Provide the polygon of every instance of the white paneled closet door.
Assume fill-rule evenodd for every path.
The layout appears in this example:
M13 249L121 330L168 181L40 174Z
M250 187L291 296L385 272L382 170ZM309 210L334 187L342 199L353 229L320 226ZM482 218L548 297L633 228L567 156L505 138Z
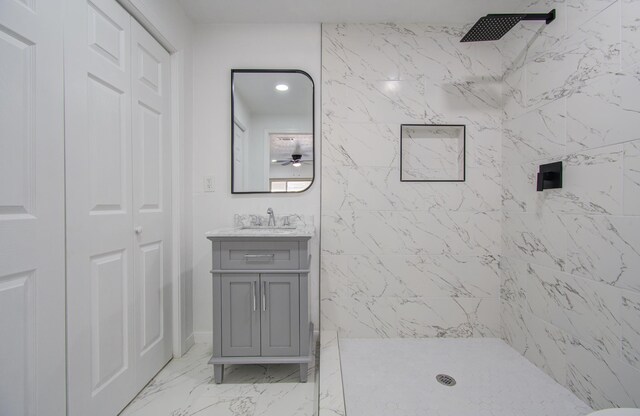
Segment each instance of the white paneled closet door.
M171 309L171 174L171 144L170 57L167 51L136 21L132 19L131 31L132 41L132 70L133 176L133 210L136 238L134 242L134 267L136 302L136 321L137 387L141 390L172 356Z
M64 416L66 407L65 387L64 196L64 162L62 32L62 2L58 0L0 0L0 415L41 415Z
M70 0L68 4L65 32L65 97L67 220L67 291L69 414L73 416L113 416L130 400L136 387L134 361L134 295L132 185L130 15L113 0Z
M168 55L115 0L68 0L65 27L65 95L67 222L68 400L70 416L112 416L117 414L170 358L171 354L170 219L170 129L169 62Z

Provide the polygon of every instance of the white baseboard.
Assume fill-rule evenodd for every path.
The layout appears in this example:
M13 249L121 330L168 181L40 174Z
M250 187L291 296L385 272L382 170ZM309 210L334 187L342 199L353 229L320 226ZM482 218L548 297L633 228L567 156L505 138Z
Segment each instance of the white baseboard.
M177 354L178 350L174 350L173 358L179 358L185 355L194 344L194 337L193 332L192 334L187 337L187 338L182 340L181 343L180 347L181 349L180 354Z
M211 331L203 331L201 332L194 332L193 335L194 342L197 344L203 343L207 344L211 344L213 341L213 335Z
M195 343L194 339L194 335L192 332L183 342L183 352L186 353Z

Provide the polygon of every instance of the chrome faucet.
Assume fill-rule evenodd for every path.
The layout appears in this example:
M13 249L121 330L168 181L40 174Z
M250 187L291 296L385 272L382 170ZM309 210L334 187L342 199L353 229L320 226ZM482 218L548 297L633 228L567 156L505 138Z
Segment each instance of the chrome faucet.
M272 208L268 208L267 213L269 216L268 222L268 226L276 226L276 223L274 213Z

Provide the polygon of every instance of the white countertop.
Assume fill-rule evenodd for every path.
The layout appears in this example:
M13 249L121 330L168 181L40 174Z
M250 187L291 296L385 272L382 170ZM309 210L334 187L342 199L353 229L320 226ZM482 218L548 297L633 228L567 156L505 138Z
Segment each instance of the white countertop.
M305 225L300 227L291 229L286 229L270 228L266 227L258 229L235 227L231 227L212 230L204 234L208 238L231 237L255 237L262 238L285 237L313 237L315 234L315 227L312 225Z

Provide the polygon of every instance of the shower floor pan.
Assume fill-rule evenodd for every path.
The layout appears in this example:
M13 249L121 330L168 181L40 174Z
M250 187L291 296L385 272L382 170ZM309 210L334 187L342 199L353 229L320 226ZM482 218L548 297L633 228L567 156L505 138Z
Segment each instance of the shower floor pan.
M568 390L549 377L501 340L488 338L478 339L359 339L339 338L339 346L347 416L584 416L592 410ZM440 384L435 377L441 374L451 376L457 382L452 386Z

